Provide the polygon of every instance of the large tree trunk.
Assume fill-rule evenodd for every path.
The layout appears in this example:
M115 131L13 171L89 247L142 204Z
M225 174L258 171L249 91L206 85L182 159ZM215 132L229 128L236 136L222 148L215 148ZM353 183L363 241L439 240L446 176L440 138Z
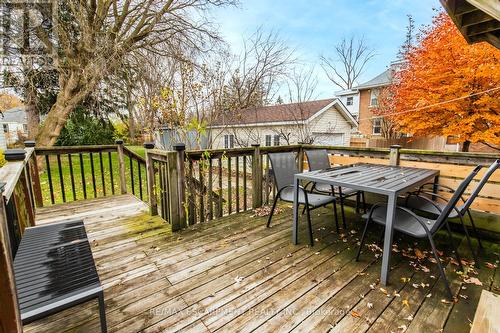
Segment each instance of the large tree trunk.
M29 139L35 139L37 136L39 126L40 122L40 116L38 110L38 108L32 103L30 103L26 105L27 120L27 125L28 133L27 135Z
M462 148L462 152L468 152L470 147L471 142L467 140L463 142Z
M88 94L91 90L95 88L95 84L87 83L89 82L82 83L80 75L77 73L72 73L70 79L66 81L59 92L55 103L51 108L46 118L40 127L38 133L36 140L38 146L52 146L56 143L61 131L64 127L70 114L75 108Z

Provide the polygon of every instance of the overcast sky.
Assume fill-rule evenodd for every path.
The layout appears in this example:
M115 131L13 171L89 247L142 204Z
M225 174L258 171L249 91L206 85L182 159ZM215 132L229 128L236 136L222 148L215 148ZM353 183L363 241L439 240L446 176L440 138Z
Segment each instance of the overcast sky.
M368 65L359 83L366 81L384 71L387 65L396 58L399 47L404 39L405 30L408 20L406 15L411 14L415 21L416 27L429 24L436 13L435 9L442 9L438 0L242 0L238 8L224 8L214 12L214 19L220 26L220 30L235 52L241 51L241 41L261 26L266 30L276 30L289 45L297 50L298 57L304 62L314 66L319 82L317 94L320 99L330 97L339 89L332 85L325 76L318 60L320 54L333 54L329 50L344 36L364 36L377 55Z

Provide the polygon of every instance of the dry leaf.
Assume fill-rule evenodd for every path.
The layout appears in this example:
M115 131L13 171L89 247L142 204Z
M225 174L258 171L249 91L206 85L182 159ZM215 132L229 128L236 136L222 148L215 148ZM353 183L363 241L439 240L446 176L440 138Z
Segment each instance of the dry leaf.
M407 330L407 326L405 325L402 325L398 326L398 328L399 329L403 332Z
M493 264L489 262L485 262L486 267L491 268L489 269L493 269L497 268L497 265L495 264Z
M404 306L408 306L409 308L409 301L406 299L405 298L402 302L402 303Z
M452 302L446 299L442 299L441 302L445 304L451 304Z
M243 281L244 278L240 276L236 276L234 280L235 280L236 283L241 283L239 282Z
M411 279L411 278L402 277L401 279L400 277L400 281L403 283L409 282Z
M481 281L477 278L475 277L471 277L469 278L464 280L464 283L473 284L480 286L482 286L483 285Z
M413 316L414 315L410 315L404 319L407 319L405 320L412 321L414 319Z
M418 259L424 259L425 257L425 256L422 251L421 251L417 248L415 248L414 251L415 254Z
M386 289L382 288L380 288L380 291L387 295L388 293Z
M373 307L373 303L367 303L367 307L370 309L374 308Z
M360 318L361 316L358 312L354 311L351 311L351 316L356 318Z

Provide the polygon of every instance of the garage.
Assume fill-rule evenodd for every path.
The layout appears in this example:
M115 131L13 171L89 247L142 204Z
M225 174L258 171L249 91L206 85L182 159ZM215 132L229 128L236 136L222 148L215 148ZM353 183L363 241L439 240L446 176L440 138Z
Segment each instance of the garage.
M313 133L314 140L314 144L319 145L340 146L345 146L344 133Z

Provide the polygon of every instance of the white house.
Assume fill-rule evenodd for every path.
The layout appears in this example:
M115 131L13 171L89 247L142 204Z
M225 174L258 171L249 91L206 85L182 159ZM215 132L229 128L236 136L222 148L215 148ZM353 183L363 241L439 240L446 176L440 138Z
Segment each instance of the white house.
M359 91L356 89L346 89L348 90L339 91L335 93L335 96L340 99L340 100L344 105L347 109L353 116L356 120L359 119Z
M20 106L4 111L0 115L0 129L3 133L7 144L12 144L18 141L20 135L27 136L27 115L24 106Z
M244 147L254 143L259 143L266 146L297 144L299 142L305 142L322 145L349 146L352 129L356 127L357 123L355 119L338 98L297 103L285 104L249 108L229 113L214 122L209 129L213 148L225 148Z

